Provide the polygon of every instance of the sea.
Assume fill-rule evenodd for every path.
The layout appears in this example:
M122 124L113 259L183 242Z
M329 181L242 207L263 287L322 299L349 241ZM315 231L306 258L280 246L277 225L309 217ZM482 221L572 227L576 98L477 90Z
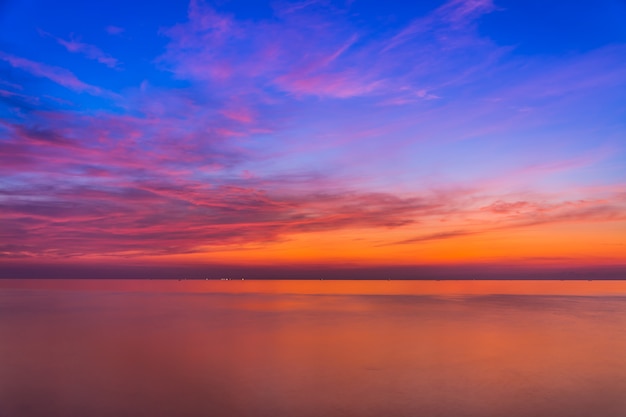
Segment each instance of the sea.
M364 281L180 280L4 280L0 280L0 417L202 417L347 417L418 417L626 417L626 281Z

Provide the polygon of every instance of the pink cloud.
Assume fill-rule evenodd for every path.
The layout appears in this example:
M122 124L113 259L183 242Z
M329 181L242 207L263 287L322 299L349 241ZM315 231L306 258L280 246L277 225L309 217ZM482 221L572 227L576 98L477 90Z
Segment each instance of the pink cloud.
M228 108L221 111L222 114L228 118L236 121L241 123L248 124L254 121L255 116L252 110L245 107L241 106L236 108Z
M440 33L436 40L449 44L457 38L449 31L460 31L465 30L474 23L477 18L484 14L490 13L495 10L492 0L450 0L428 15L415 20L393 37L389 41L385 46L383 51L388 51L425 34Z
M439 8L435 13L436 15L440 15L442 19L449 22L454 25L465 25L472 22L478 17L496 10L496 8L492 0L452 0Z
M12 83L6 80L0 79L0 85L10 88L14 90L18 90L19 91L23 90L23 88L22 86L18 84Z
M165 55L160 58L161 62L171 65L174 72L182 77L201 81L216 80L245 86L256 80L270 84L290 93L324 96L347 97L369 93L377 86L377 80L370 77L363 77L354 70L344 71L340 62L359 38L355 33L346 33L343 43L338 43L334 35L346 31L338 26L333 27L315 17L287 16L285 21L270 23L237 22L228 16L219 14L198 0L190 4L187 23L177 25L165 32L172 40ZM309 44L309 51L305 56L301 52L301 46L305 41ZM309 43L316 38L315 44Z
M440 232L422 235L408 239L392 243L392 245L415 244L413 243L427 242L435 240L453 239L461 237L465 237L470 235L474 235L480 233L476 231L456 230L452 231Z
M244 243L274 241L294 232L306 232L351 227L398 227L411 223L410 217L413 212L432 209L427 200L405 199L385 194L311 195L292 196L286 199L266 190L225 184L217 187L199 183L170 183L166 181L147 183L111 183L107 185L62 187L45 184L17 189L11 199L2 203L2 211L8 215L1 222L10 222L12 227L3 229L6 241L20 241L16 256L22 256L26 252L34 256L70 257L93 253L114 255L131 251L136 254L186 253ZM40 194L42 186L46 190L44 199L32 199ZM5 196L12 190L4 190ZM10 248L5 248L4 252L11 252Z
M489 48L495 49L487 42L479 38L469 23L493 9L489 1L451 1L426 17L427 25L415 22L393 38L369 40L366 33L337 16L324 15L308 8L308 3L291 8L274 21L249 21L235 20L232 16L219 13L200 0L190 2L187 21L164 31L170 39L166 52L159 58L159 62L179 77L202 83L209 82L213 89L228 89L231 94L254 94L258 96L272 96L274 88L301 98L309 96L345 99L354 97L379 96L381 102L404 104L441 97L435 88L463 82L463 78L479 72L484 60L473 59ZM430 41L432 36L440 36L441 42L435 48ZM407 86L415 92L408 101L406 90ZM465 68L466 75L458 74L459 65ZM462 21L468 26L450 28ZM467 50L474 50L476 54L469 54ZM372 62L372 56L380 56Z
M507 202L499 200L487 206L480 209L485 210L498 214L519 213L520 211L525 209L529 207L530 203L526 201Z
M17 98L26 102L38 103L38 98L32 97L12 91L4 90L5 89L0 89L0 96L10 98L12 97Z
M276 78L275 82L283 89L297 95L311 95L325 97L346 98L365 95L374 91L382 84L382 81L374 81L369 84L361 80L357 80L347 72L346 74L308 74L304 75L300 74L289 74Z
M513 227L528 227L553 223L572 222L610 222L626 220L626 199L614 195L612 200L585 200L550 202L523 202L507 203L499 201L484 209L506 217L506 224L500 227L508 228Z
M105 30L106 32L111 35L120 35L125 32L125 29L121 27L112 25L110 25L105 28Z
M35 76L45 78L65 87L80 92L85 92L94 95L105 95L107 92L96 86L85 83L76 77L73 73L66 69L32 61L24 58L14 56L0 51L0 60L7 62L11 66L25 71Z
M490 213L492 217L478 219L470 205L457 211L465 220L463 225L467 228L419 235L405 240L388 243L392 245L412 244L437 240L463 238L467 236L522 229L555 224L571 224L596 222L601 223L626 222L626 196L615 193L610 200L546 201L518 201L508 202L501 199L479 209L482 212Z
M66 40L59 38L55 38L57 42L66 48L70 52L75 53L79 53L110 68L119 68L119 64L118 60L100 50L98 47L75 40L77 39Z
M93 254L119 256L132 256L183 253L218 249L236 245L282 240L295 233L367 227L394 228L412 224L417 216L434 215L445 209L439 199L366 192L341 188L341 184L334 179L332 191L324 182L312 177L240 175L240 168L249 154L219 137L204 136L204 130L218 119L205 121L206 115L189 112L190 118L184 123L177 117L156 119L104 114L80 116L54 112L37 114L30 125L2 124L8 133L0 148L0 172L28 172L39 180L18 179L0 192L5 197L0 204L4 217L0 223L3 242L20 242L2 248L5 257L73 257ZM208 179L200 174L202 168L215 163L219 164ZM79 140L87 135L94 140L88 141ZM231 123L226 116L221 123ZM177 146L169 145L174 138ZM190 105L182 100L180 106Z
M276 10L277 8L278 13L283 15L298 12L303 9L316 4L320 4L320 0L302 0L304 1L279 2L275 4Z
M206 120L211 113L192 112L193 102L171 100L180 109L168 117L157 112L159 117L136 117L104 114L80 116L55 113L38 113L38 123L28 127L4 122L3 127L9 134L0 147L0 171L11 173L17 170L38 176L37 182L23 180L2 190L1 210L6 215L0 222L2 242L15 242L0 248L4 257L74 257L94 254L126 257L222 250L233 246L280 241L295 233L366 228L401 228L453 220L450 230L423 234L397 243L405 244L464 237L473 234L566 222L607 222L624 220L625 194L595 199L557 201L552 197L517 198L485 196L490 190L456 190L399 194L363 191L355 184L335 178L304 176L240 175L247 159L257 157L230 143L230 139L205 134L207 127L219 122L227 125L234 120L213 109L213 119ZM198 175L208 165L214 166L209 177ZM89 142L78 140L87 135L95 139Z

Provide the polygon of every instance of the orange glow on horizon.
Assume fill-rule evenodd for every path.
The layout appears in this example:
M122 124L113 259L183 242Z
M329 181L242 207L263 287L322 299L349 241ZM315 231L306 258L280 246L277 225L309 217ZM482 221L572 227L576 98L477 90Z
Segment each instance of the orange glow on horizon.
M626 222L597 224L563 224L520 229L498 230L409 243L396 243L411 239L416 233L403 230L361 230L317 232L295 234L281 241L250 245L235 245L193 254L166 256L160 258L166 262L214 262L250 265L261 264L317 264L338 265L346 263L357 265L400 265L482 263L498 264L515 262L533 265L605 265L620 264L626 262L626 246L623 238L626 234ZM442 230L431 234L446 232Z

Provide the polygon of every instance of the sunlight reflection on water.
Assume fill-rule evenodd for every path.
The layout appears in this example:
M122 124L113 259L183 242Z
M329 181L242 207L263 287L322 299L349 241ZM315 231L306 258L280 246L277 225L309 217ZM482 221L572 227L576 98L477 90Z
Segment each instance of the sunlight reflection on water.
M0 282L0 416L358 416L586 416L623 417L626 413L626 283L620 282L380 282L300 282L52 281L6 281Z

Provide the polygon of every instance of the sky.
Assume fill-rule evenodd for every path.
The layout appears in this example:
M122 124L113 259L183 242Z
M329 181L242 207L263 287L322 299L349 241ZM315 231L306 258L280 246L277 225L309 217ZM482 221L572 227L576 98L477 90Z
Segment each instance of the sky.
M405 270L412 268L499 267L515 265L527 268L621 268L626 271L626 3L620 0L599 0L593 3L561 1L452 0L419 2L358 0L252 1L233 0L137 1L0 0L0 268L6 276L39 265L36 276L77 268L117 267L116 273L131 277L136 266L210 271L210 265L230 265L246 269L288 267L292 278L312 267Z

